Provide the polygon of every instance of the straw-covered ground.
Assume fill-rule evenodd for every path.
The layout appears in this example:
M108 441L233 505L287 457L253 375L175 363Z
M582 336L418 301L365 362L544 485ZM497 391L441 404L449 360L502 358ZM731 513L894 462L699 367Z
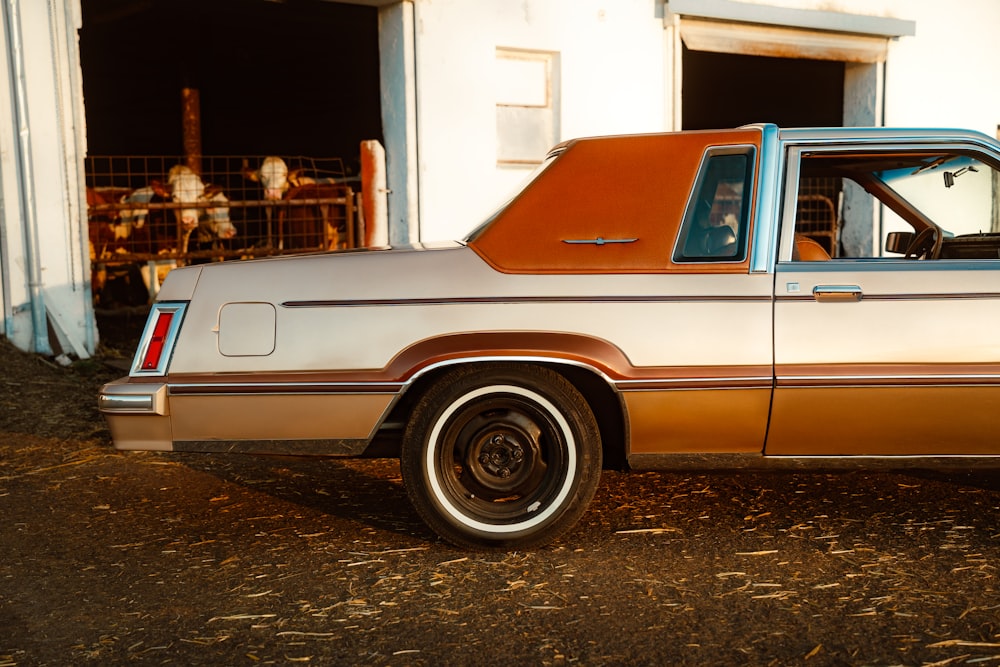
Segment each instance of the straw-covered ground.
M993 474L733 474L605 473L597 497L578 529L550 547L526 553L486 554L459 551L435 540L408 505L395 461L350 461L116 452L94 402L99 384L121 373L108 365L127 357L107 342L99 359L63 368L0 344L0 665L143 664L233 664L547 665L691 664L942 665L1000 664L1000 477Z

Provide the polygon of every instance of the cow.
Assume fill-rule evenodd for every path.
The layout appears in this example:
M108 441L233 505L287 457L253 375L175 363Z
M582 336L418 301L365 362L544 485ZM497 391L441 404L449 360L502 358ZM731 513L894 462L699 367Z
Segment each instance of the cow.
M169 170L166 188L159 181L154 181L150 184L159 196L182 205L195 205L205 196L206 186L198 175L189 167L182 165L175 165ZM176 220L180 229L189 234L198 226L199 212L198 208L192 206L188 208L180 208L175 211Z
M251 170L245 160L242 172L244 177L251 181L260 183L264 192L264 199L270 201L279 201L283 199L290 188L321 182L333 182L333 179L315 179L305 175L305 170L301 168L290 170L284 160L277 156L266 156L257 170Z
M183 165L176 165L169 170L166 183L154 179L149 185L127 192L119 198L120 211L110 228L111 241L102 247L111 249L106 255L126 253L155 255L186 254L190 249L204 250L217 248L217 241L233 239L238 232L230 219L228 200L218 187L205 184L193 170ZM174 259L150 259L141 268L142 277L151 298L158 292L161 276L178 264ZM163 208L151 205L169 203L181 205L171 214Z
M166 185L156 180L151 181L149 186L136 189L119 200L123 207L120 213L121 224L133 235L138 230L147 229L148 245L144 250L152 253L187 252L190 237L194 234L195 240L201 244L212 243L217 239L226 240L234 238L238 232L229 217L228 199L217 186L206 185L194 171L184 165L176 165L170 169ZM165 215L163 209L150 209L149 204L169 202L182 205L171 216ZM172 216L174 224L169 223Z
M285 235L288 240L287 247L334 249L345 247L340 238L340 225L332 216L332 203L305 203L299 206L290 206L279 213L279 237ZM297 201L324 200L343 198L348 206L349 187L329 179L314 179L304 176L295 187L290 188L286 195L286 200L290 203ZM284 224L287 216L288 225Z
M259 168L255 170L250 170L248 162L244 160L242 174L247 179L261 184L265 200L272 202L280 201L290 186L288 179L289 171L286 163L278 156L269 156L264 158ZM273 242L273 230L274 206L265 206L264 210L266 222L266 229L264 233L266 241L266 246L271 247Z
M183 255L192 250L216 249L218 240L228 240L236 237L237 231L230 219L228 200L219 187L205 184L197 173L187 166L175 165L169 170L166 186L158 181L151 181L150 186L155 196L182 205L174 211L175 224L150 224L150 234L157 247L155 252L166 253L175 250ZM159 268L164 268L168 271L176 265L176 261L169 260L164 262L150 262L144 275L148 280L151 296L159 290ZM163 217L151 216L152 220L159 221Z
M212 206L200 210L198 224L192 235L193 239L188 247L195 250L217 249L219 241L225 241L237 237L237 230L229 215L229 200L223 192L216 190L211 186L207 186L206 191L199 201Z
M260 183L264 191L264 200L277 201L282 199L289 186L288 176L289 172L287 165L279 156L269 156L264 158L258 170L250 170L248 164L244 160L243 173L244 177L254 182Z
M138 267L132 263L122 264L113 261L115 256L129 251L125 245L128 241L129 229L122 223L114 205L127 189L108 187L93 188L86 187L86 198L88 209L88 234L91 264L91 288L95 306L107 306L116 304L135 305L146 302L148 291L142 280Z
M115 250L116 241L119 237L118 227L121 223L118 214L114 209L114 204L125 190L113 188L98 188L86 187L86 198L88 209L88 235L90 247L90 257L92 262L101 258L105 258Z
M287 201L336 198L346 196L346 188L334 179L309 177L302 168L290 170L284 160L276 156L266 156L257 170L252 170L244 163L243 176L262 185L265 201ZM331 222L330 203L317 204L282 208L278 216L278 248L319 248L328 249L341 247L337 226ZM273 205L265 208L268 245L272 242ZM288 228L295 227L295 233L286 233L286 218L289 223ZM312 214L314 205L319 213L318 221Z

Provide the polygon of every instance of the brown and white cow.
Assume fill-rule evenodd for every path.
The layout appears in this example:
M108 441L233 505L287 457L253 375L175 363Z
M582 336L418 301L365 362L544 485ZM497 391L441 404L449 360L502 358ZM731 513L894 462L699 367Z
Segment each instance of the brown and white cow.
M276 156L266 156L257 170L251 170L244 165L243 174L245 178L261 184L267 201L287 201L337 198L346 196L346 187L329 178L315 178L306 175L303 169L290 170L284 160ZM331 222L331 203L320 203L282 208L278 216L277 247L281 249L303 249L314 248L333 249L340 247L338 227ZM273 207L265 207L268 242L270 246L272 235ZM311 213L315 210L319 212L318 220Z
M193 233L196 241L203 243L234 238L238 233L230 219L228 200L218 186L206 185L194 171L184 165L176 165L170 169L166 184L154 179L148 186L136 190L121 198L120 203L129 206L120 212L120 221L133 233L144 228L148 230L149 244L145 252L163 253L177 251L187 253L189 240ZM162 208L149 208L149 204L172 202L180 206L169 216Z
M93 248L92 259L109 261L124 254L166 255L178 252L183 255L191 249L212 249L217 241L233 239L238 231L229 216L228 200L219 187L205 184L194 171L184 165L177 165L169 171L166 183L154 180L147 186L120 194L117 199L120 209L116 212L105 213L101 207L90 216L90 232ZM150 297L155 297L162 276L177 264L175 259L150 260L141 265L141 273ZM88 205L95 207L109 203L110 191L87 188ZM149 205L170 202L181 205L171 213L163 208Z

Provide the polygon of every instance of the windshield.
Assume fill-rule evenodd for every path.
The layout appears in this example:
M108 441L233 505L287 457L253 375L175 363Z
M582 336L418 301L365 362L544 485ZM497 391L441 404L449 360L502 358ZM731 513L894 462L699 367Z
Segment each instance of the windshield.
M922 157L918 163L884 170L874 175L886 184L930 220L954 235L996 232L995 190L998 181L996 170L976 157L962 154L939 154Z

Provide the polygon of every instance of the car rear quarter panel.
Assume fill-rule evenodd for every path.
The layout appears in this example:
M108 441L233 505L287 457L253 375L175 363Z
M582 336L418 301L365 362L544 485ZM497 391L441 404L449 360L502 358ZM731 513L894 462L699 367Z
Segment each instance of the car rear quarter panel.
M175 441L214 438L368 438L405 384L431 365L471 358L517 357L585 365L604 377L626 398L633 447L641 451L662 451L664 447L689 451L706 438L705 423L725 425L713 440L729 451L761 451L771 364L770 280L767 276L636 274L610 275L514 275L497 272L468 247L456 246L443 249L375 254L327 255L202 269L172 360L169 377ZM273 304L273 345L260 345L261 354L227 355L218 346L228 324L220 316L227 306L240 303ZM723 397L733 407L725 423L711 417ZM218 385L217 392L206 392L206 382ZM241 328L255 326L241 318ZM280 393L295 392L295 401Z
M386 368L406 349L422 341L456 333L538 331L580 335L603 340L620 350L633 368L770 364L769 281L767 277L712 275L542 275L504 275L493 270L466 247L384 256L385 262L351 262L349 257L323 256L285 263L247 263L225 272L203 271L196 297L188 309L170 367L171 376L205 373L250 373L355 371L371 372ZM259 355L224 355L219 351L220 313L228 303L269 303L275 306L274 339L274 347Z

